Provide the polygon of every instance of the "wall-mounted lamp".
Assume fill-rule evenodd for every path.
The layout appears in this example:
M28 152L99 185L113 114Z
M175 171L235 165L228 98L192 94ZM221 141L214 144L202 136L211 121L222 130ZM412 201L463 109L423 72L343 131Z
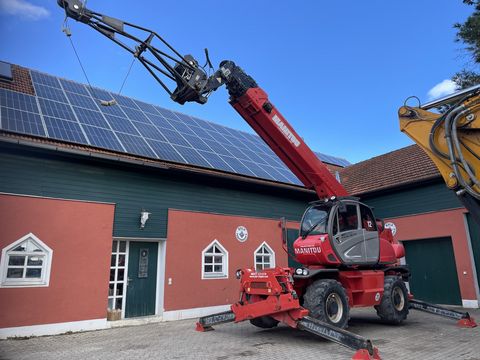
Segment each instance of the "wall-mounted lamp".
M142 209L140 215L140 229L144 229L147 221L149 219L149 215L151 215L151 213L146 211L145 209Z

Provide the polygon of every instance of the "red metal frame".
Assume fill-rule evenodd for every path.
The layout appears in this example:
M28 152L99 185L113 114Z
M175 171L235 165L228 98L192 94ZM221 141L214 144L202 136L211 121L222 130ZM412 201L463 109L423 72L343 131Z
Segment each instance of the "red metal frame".
M269 146L289 168L302 182L307 188L315 190L320 198L335 196L344 196L348 195L347 191L336 179L325 166L305 143L274 105L269 102L267 94L259 87L248 89L246 93L235 100L232 105L235 109L242 117ZM270 112L263 108L264 103L268 103L271 105Z
M345 289L349 300L349 307L362 307L379 305L384 291L384 272L375 270L354 270L352 271L343 271L339 272L339 281Z

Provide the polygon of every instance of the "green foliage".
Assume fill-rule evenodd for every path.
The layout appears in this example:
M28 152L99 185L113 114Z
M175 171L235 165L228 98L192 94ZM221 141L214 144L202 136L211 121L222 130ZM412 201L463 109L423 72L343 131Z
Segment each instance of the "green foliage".
M470 54L473 61L474 62L473 69L463 69L455 74L452 79L455 82L463 89L480 83L480 74L474 70L480 65L480 1L476 0L463 0L463 3L467 5L474 6L474 10L464 23L456 23L453 28L457 28L456 41L465 44L465 50Z
M462 89L470 87L480 83L480 74L473 71L465 70L465 69L461 71L456 73L452 78L452 80L462 88Z

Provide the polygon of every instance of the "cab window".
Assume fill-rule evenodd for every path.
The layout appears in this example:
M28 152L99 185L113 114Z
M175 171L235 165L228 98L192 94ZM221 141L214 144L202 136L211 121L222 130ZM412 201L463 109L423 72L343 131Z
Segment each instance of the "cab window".
M362 228L366 230L367 231L377 231L377 226L372 212L371 209L364 205L360 205L360 212Z
M358 224L357 205L346 205L338 209L339 210L337 214L338 218L338 227L340 232L350 231L358 229Z

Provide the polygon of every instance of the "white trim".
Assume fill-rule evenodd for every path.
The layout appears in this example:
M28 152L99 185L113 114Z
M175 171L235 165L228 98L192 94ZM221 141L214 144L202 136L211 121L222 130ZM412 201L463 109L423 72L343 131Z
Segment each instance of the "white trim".
M254 269L256 270L257 263L256 259L257 253L264 245L266 247L268 252L270 253L270 257L271 261L270 263L271 267L269 268L275 268L276 260L276 256L274 250L270 247L266 241L264 241L254 252L253 254L254 258ZM264 256L264 254L260 255L263 256Z
M0 260L0 288L9 288L32 287L48 287L50 278L52 258L53 258L53 250L32 233L31 232L3 248ZM44 250L44 265L42 265L41 279L30 279L26 278L7 280L8 263L7 259L9 259L8 252L15 248L19 244L30 239ZM25 256L29 256L26 253Z
M216 239L215 239L203 249L201 254L202 258L201 278L202 280L221 279L228 279L229 273L228 260L229 256L228 252L224 246ZM222 274L205 275L204 269L205 267L205 254L208 249L216 244L223 253L222 256Z
M468 300L462 299L462 307L467 308L479 308L479 301L477 300Z
M163 313L163 321L173 321L187 319L196 318L209 315L216 313L230 310L231 305L220 305L218 306L205 307L197 308L186 309L171 311L167 311Z
M163 241L159 241L158 246L157 269L157 277L156 296L156 300L155 315L162 316L164 311L164 298L165 280L166 268L165 270L166 258L166 247L167 243L165 238Z
M473 250L471 242L471 237L466 213L464 213L463 216L465 230L467 243L471 262L472 266L472 273L474 285L476 293L477 300L480 300L479 280L477 276L477 266L480 266L480 264L476 264ZM477 302L477 306L478 308L478 304Z
M127 237L115 236L114 235L113 240L125 241L129 241L148 242L155 242L164 241L167 239L165 238L149 238L131 237Z
M47 324L27 326L4 328L0 329L0 339L5 339L11 337L39 336L48 335L54 335L72 331L73 332L94 330L105 329L110 327L105 317L101 319L95 319L79 321Z

